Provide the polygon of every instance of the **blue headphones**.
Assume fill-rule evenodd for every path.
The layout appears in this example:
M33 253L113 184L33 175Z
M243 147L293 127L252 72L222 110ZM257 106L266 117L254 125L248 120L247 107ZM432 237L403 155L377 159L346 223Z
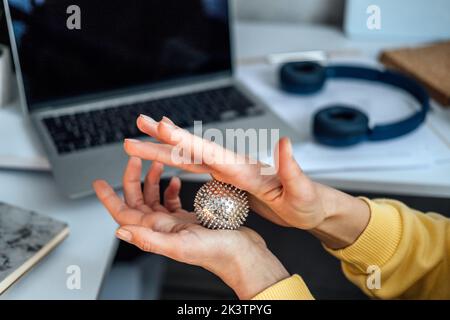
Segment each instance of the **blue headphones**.
M283 65L280 70L280 81L282 89L288 92L303 95L317 93L322 89L327 79L340 78L347 78L378 82L397 87L411 94L421 105L421 110L407 118L397 122L379 125L369 128L369 117L363 112L350 106L344 105L331 105L317 112L314 117L313 126L313 136L319 143L331 146L340 147L353 145L363 141L375 141L391 139L408 133L416 129L425 121L429 107L429 96L422 86L412 79L399 73L390 71L382 71L370 68L351 66L329 66L325 67L315 62L291 62Z

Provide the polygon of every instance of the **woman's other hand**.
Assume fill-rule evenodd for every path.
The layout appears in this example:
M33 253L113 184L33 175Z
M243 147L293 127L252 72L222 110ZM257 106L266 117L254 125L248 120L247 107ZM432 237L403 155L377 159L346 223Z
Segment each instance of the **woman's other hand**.
M114 219L120 226L116 233L119 238L136 246L145 251L163 255L181 262L203 267L217 275L234 290L240 299L249 299L273 284L289 276L286 270L278 260L267 248L263 239L255 232L250 229L243 227L236 231L222 230L210 230L205 228L198 223L194 214L183 209L179 196L181 181L177 177L172 178L163 196L164 202L160 203L160 177L163 171L163 165L155 161L146 176L143 191L141 187L141 171L142 165L140 159L131 157L125 171L123 180L124 192L124 200L119 197L106 181L95 181L93 186L98 197Z

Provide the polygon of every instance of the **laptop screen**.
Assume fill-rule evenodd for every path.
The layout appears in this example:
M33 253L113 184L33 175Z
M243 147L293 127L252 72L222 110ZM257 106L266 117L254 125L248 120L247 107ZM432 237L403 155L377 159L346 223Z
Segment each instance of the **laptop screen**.
M12 24L28 107L34 110L47 105L70 103L131 90L147 89L191 81L195 79L222 73L231 73L231 55L227 0L42 0L8 0Z

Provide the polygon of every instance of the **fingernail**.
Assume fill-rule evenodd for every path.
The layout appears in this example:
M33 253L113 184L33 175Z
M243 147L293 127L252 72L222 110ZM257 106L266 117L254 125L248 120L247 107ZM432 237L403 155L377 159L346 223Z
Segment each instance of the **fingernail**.
M156 124L157 122L152 118L146 115L142 114L141 113L139 117L143 119L146 122L150 124Z
M166 121L162 121L158 124L161 125L166 126L170 129L174 129L175 127L175 125Z
M100 184L102 180L98 179L94 180L92 183L92 187L96 188L94 187L99 184L99 182Z
M142 142L136 139L128 139L128 138L124 140L126 142L135 143L139 143Z
M165 116L163 116L162 121L163 121L169 124L174 125L175 125L173 121Z
M128 231L124 229L118 229L116 232L116 236L120 239L127 242L131 241L132 237L132 234Z

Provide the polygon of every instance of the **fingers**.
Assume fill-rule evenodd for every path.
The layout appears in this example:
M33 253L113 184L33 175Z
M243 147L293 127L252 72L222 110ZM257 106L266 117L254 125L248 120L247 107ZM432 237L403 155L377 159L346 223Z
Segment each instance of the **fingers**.
M278 157L275 157L278 162L276 165L278 169L278 174L280 181L287 193L294 194L299 194L301 185L305 180L306 177L298 164L295 160L293 156L292 145L289 139L285 137L279 141L278 150L279 154Z
M217 144L199 137L168 123L167 121L161 121L158 126L158 132L157 139L161 139L167 143L176 146L190 156L196 164L205 164L211 167L219 168L223 169L230 168L229 164L238 164L240 159L242 164L246 163L245 158L240 156Z
M125 140L125 151L130 155L152 160L156 160L168 165L177 167L195 173L209 173L215 178L224 182L232 184L242 189L256 194L260 188L262 163L256 162L251 163L247 157L235 153L215 143L192 134L174 125L169 119L165 118L158 123L153 120L149 120L145 117L139 117L138 121L138 125L141 131L151 135L164 144L146 143L139 143L133 140Z
M156 121L152 118L148 116L141 114L137 119L136 123L139 130L148 135L155 138L159 141L164 143L168 143L168 141L163 140L161 139L163 138L158 135L158 128L159 122ZM175 126L175 124L168 118L164 116L161 120L161 122L164 122L170 125Z
M156 161L153 161L152 165L146 176L144 186L144 198L145 204L155 210L166 212L164 208L160 203L160 179L164 169L164 165Z
M130 157L126 168L124 173L123 180L123 185L125 200L127 205L134 208L141 206L144 202L141 185L141 181L142 161L138 158L134 157Z
M120 225L127 224L137 224L141 219L143 214L136 210L129 210L129 209L122 199L120 199L111 186L105 181L101 180L98 180L93 182L93 187L95 191L98 198L108 211L116 222Z
M193 155L192 157L196 162L207 166L211 171L210 173L217 179L234 185L244 190L251 192L257 192L260 186L257 182L261 182L261 169L262 165L259 161L250 162L249 158L243 155L239 154L227 149L216 143L194 135L185 130L176 129L165 121L159 123L158 128L158 137L160 137L170 144L175 144L181 149L187 153Z
M236 154L217 144L194 135L178 127L169 119L165 116L159 123L145 116L140 116L137 121L138 128L145 133L150 135L163 143L178 147L179 149L184 151L189 159L195 164L212 165L220 166L226 164L234 164L241 160L241 163L245 163L245 157Z
M157 136L157 132L158 122L156 121L152 118L148 116L142 114L136 119L136 124L140 131L152 137L156 137Z
M127 225L120 228L116 231L116 236L121 239L138 247L144 251L162 255L171 258L176 259L178 258L179 248L183 244L178 233L165 233L153 231L152 229L140 226L132 225Z
M173 145L182 150L191 157L196 164L206 166L210 169L210 173L216 178L220 180L234 185L249 192L254 192L258 188L257 183L261 174L261 163L257 162L251 163L249 159L243 155L237 154L223 147L218 144L194 135L185 130L180 129L171 125L166 121L161 121L158 126L158 134L157 139L162 139L167 143Z
M163 116L161 121L175 126L175 124L172 120L165 116Z
M154 143L150 142L143 142L136 140L130 139L126 139L124 143L124 148L126 153L131 156L137 157L148 160L155 161L174 167L176 167L190 172L197 173L209 173L209 169L205 166L193 164L191 162L181 161L177 156L173 146L165 144Z
M170 180L169 184L164 193L164 204L165 208L171 212L174 212L182 209L181 198L180 200L179 194L181 187L181 182L179 178L178 177L174 177Z

